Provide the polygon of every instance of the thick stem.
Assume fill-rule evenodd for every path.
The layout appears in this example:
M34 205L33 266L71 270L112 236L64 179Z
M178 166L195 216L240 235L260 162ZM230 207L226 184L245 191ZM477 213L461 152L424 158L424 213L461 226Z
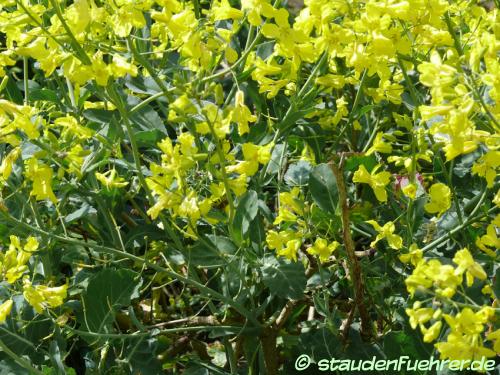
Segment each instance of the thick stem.
M355 305L360 314L361 324L361 335L365 338L369 339L372 335L371 321L364 300L364 284L360 265L356 255L354 243L350 231L349 209L348 204L347 193L342 170L342 161L337 165L334 161L331 165L334 174L336 178L339 193L339 197L341 208L342 232L344 244L348 257L349 269L351 275L351 279L354 286L354 295Z
M267 375L273 375L278 374L278 362L277 339L277 330L272 327L268 327L263 330L263 332L261 336L261 340L263 352Z

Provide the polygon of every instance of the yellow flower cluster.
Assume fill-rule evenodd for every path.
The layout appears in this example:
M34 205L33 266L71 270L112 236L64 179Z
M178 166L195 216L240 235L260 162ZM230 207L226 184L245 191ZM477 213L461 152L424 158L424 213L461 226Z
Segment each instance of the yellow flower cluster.
M328 262L332 254L341 244L334 240L332 241L320 236L315 237L308 231L307 224L307 214L310 209L305 203L299 187L295 186L288 192L279 192L279 204L278 213L272 225L278 225L283 229L279 231L269 230L266 236L266 242L269 249L276 251L277 255L281 256L293 261L297 261L300 250L306 239L314 240L312 244L307 246L307 253L318 257L321 263Z
M439 342L435 344L443 359L477 359L483 357L491 357L496 355L495 351L483 346L483 337L488 323L493 323L495 316L494 309L490 306L484 306L475 312L470 307L465 307L459 310L456 315L448 314L442 314L441 308L429 307L422 307L422 302L416 301L412 309L405 309L413 329L419 326L424 336L424 342L434 342L440 334L443 326L442 317L449 326L450 331L445 342ZM467 287L471 287L476 279L482 281L487 280L487 274L481 265L476 262L467 247L456 252L452 262L457 265L443 264L437 259L424 259L421 251L414 246L410 253L400 259L405 262L411 262L415 267L412 274L406 280L406 286L411 296L418 292L430 293L436 296L434 303L455 305L452 299L457 293L462 293L464 275ZM430 327L426 327L425 322L434 321ZM497 336L493 335L488 339L492 340ZM489 288L483 288L483 292L489 290Z
M25 274L28 270L28 262L33 254L38 250L39 244L35 237L28 237L24 245L17 236L11 235L9 249L4 253L0 252L0 269L4 280L11 284L13 284ZM23 294L27 302L33 306L38 313L42 313L45 307L56 307L61 305L66 297L68 285L67 284L57 287L50 287L43 285L32 286L29 276L25 275L23 278ZM10 314L13 304L13 300L9 299L0 304L0 323L3 323Z

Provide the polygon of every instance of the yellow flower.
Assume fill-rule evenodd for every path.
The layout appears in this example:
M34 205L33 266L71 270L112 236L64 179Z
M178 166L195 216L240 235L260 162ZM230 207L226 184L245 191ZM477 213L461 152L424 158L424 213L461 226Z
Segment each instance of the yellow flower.
M437 321L429 328L428 329L422 326L421 325L421 330L424 335L423 340L424 342L429 343L437 339L441 331L442 326L442 322L441 321Z
M281 192L279 195L279 200L280 204L279 208L278 215L273 223L275 225L277 225L284 221L287 222L293 222L297 221L298 217L297 215L301 216L303 213L303 209L298 198L300 191L299 187L295 187L289 192Z
M389 143L384 142L383 139L384 133L382 132L378 132L376 136L372 146L366 151L365 155L370 155L375 152L384 153L391 153L392 151L392 145Z
M435 286L435 290L438 295L450 298L455 294L457 288L462 282L462 277L455 274L455 268L450 265L442 265L440 261L436 259L432 259L428 261L421 259L410 276L406 278L405 283L412 297L417 289L429 289L433 286Z
M463 360L480 360L484 357L492 357L496 355L494 351L481 345L482 340L476 335L465 335L453 332L448 335L446 342L440 342L435 344L436 349L440 352L440 359Z
M302 243L301 239L296 239L298 238L287 241L286 246L282 248L277 250L277 254L295 262L296 260L297 262L297 256L298 250L299 250Z
M442 359L448 358L454 360L475 360L484 357L492 357L496 355L494 351L483 346L480 336L484 329L484 327L491 315L480 310L475 313L467 307L455 316L445 314L444 317L451 330L446 342L435 343L435 346L440 353Z
M466 273L467 283L468 287L472 285L475 277L481 280L486 279L487 275L482 266L475 262L474 259L467 248L457 251L452 261L458 265L455 271L455 275L461 275L465 272Z
M36 200L48 199L54 203L57 203L57 199L53 192L51 187L53 172L51 168L43 163L39 163L37 159L32 157L26 163L25 176L33 182L33 186L32 188L31 195L36 197Z
M102 183L107 189L119 188L124 187L128 185L128 182L124 180L125 179L119 176L118 176L116 171L113 167L113 169L106 171L108 172L102 173L96 172L95 175L98 181Z
M5 158L3 158L2 162L0 165L0 182L2 182L6 181L9 177L12 171L13 165L19 157L21 154L21 150L18 146L9 152Z
M399 258L401 262L406 263L410 262L413 266L416 266L420 261L423 257L423 252L416 244L412 244L409 249L409 253L403 254L400 255Z
M210 10L210 14L212 15L214 21L217 21L229 19L233 19L234 20L243 18L243 13L241 10L231 7L228 0L221 0L219 1L214 1Z
M76 144L70 149L65 158L69 165L67 169L68 173L74 173L80 177L82 176L81 172L81 168L87 155L91 154L91 150L82 148L81 144Z
M487 182L487 187L492 188L497 174L496 171L500 166L500 151L493 150L495 151L489 151L485 154L475 163L473 165L471 170L473 174L477 174L485 178Z
M370 174L364 165L360 165L358 169L353 176L353 182L358 183L365 183L370 185L373 190L376 197L380 202L387 202L387 193L385 187L390 181L391 174L387 171L376 173L380 165L374 168Z
M416 194L418 189L417 185L414 183L409 183L401 189L405 196L406 196L409 198L414 200L416 198Z
M300 247L302 243L301 236L295 232L291 230L287 230L278 232L272 230L267 233L266 238L266 242L269 248L275 250L279 256L283 256L292 261L297 261L297 254Z
M491 285L487 284L481 289L482 294L488 295L494 298L494 293L492 288Z
M74 3L67 8L64 13L67 20L67 23L73 34L77 35L83 32L91 20L90 12L91 12L90 8L86 0L75 0Z
M62 305L67 295L68 284L56 287L48 287L44 285L40 285L32 286L31 282L27 276L23 280L23 295L28 303L39 313L42 313L45 308L49 307L53 308Z
M418 326L422 325L431 319L432 319L434 313L434 309L430 308L420 308L420 302L414 302L413 308L409 308L405 309L406 314L410 317L409 321L412 328L414 329Z
M247 176L248 175L242 174L236 178L232 179L228 181L229 186L233 192L234 192L237 197L243 194L247 191Z
M399 235L393 234L395 227L394 223L391 221L385 223L382 228L376 221L372 220L365 221L372 225L377 232L379 232L375 240L370 243L370 247L375 247L376 243L385 238L391 248L398 250L402 247L402 239Z
M432 319L440 319L441 317L440 310L435 311L433 308L420 308L420 302L418 301L414 303L414 304L412 309L406 309L406 314L410 317L409 321L412 328L416 330L417 324L421 331L424 336L424 342L431 342L435 340L439 334L442 326L442 322L440 321L435 322L430 328L425 328L425 323Z
M80 125L78 121L75 117L68 115L68 116L57 118L54 122L55 125L63 127L63 135L69 134L73 135L82 140L84 140L92 137L93 133L93 130L84 126Z
M0 324L4 323L7 317L10 313L13 305L13 301L10 299L1 304L0 307Z
M266 164L270 159L270 150L273 145L272 142L265 146L261 146L250 143L244 143L242 146L243 156L245 160L239 162L235 165L229 166L226 167L227 172L235 172L241 174L245 174L248 176L253 176L258 170L259 164Z
M292 64L296 64L296 62L301 61L313 62L317 56L317 52L314 48L312 41L302 30L291 27L288 20L289 14L287 10L283 8L280 8L275 11L274 17L276 24L270 23L269 22L263 25L261 30L263 35L268 38L276 39L278 42L275 46L275 50L282 56L287 57L292 59ZM297 69L296 65L293 69Z
M137 66L131 63L127 62L127 60L117 54L113 55L113 60L109 68L113 76L118 77L122 77L128 74L132 77L136 77L138 72Z
M199 210L198 201L195 192L191 191L183 200L179 206L177 212L180 216L188 218L194 223L201 217L200 208Z
M32 253L38 249L39 244L36 238L29 236L24 246L21 245L21 241L17 236L11 235L10 238L10 243L8 251L4 254L0 252L0 265L2 273L7 282L11 284L21 277L24 272L29 268L26 265L32 254Z
M257 117L251 114L250 110L248 108L244 103L244 94L242 90L238 90L235 97L235 107L232 111L231 119L238 124L238 128L239 136L249 132L249 128L248 123L251 122L255 122L257 119Z
M307 252L312 255L317 255L322 263L327 261L331 255L340 245L336 240L330 243L325 239L321 238L316 238L314 245L308 248Z
M494 341L493 349L497 354L500 353L500 329L497 329L497 330L489 334L488 334L486 339L490 341Z
M500 208L500 190L498 190L494 197L492 202L498 207Z
M429 195L430 201L426 203L424 207L427 212L432 213L437 213L438 218L440 216L451 207L451 191L449 187L442 183L437 183L432 185L429 191Z
M260 26L262 21L261 16L269 18L274 16L275 10L269 2L265 0L241 0L241 8L246 11L248 11L248 17L249 23L253 26Z
M421 74L420 77L420 81L425 85L429 87L440 86L444 86L452 84L455 78L456 73L456 69L449 65L443 64L440 55L435 49L431 54L430 62L425 62L419 65L418 69Z
M132 4L128 4L121 7L115 11L110 23L118 37L126 37L130 34L132 27L140 28L145 26L146 22L143 13L139 10L134 8Z
M495 226L492 222L492 224L488 225L486 234L476 239L476 244L479 248L490 256L494 258L496 255L494 251L487 247L491 247L494 249L500 249L500 240L497 235Z

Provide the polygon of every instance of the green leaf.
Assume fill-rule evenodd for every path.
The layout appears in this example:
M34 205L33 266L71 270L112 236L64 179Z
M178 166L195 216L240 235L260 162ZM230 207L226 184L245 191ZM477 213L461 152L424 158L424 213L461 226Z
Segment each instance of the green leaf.
M354 156L350 157L346 160L344 169L347 171L356 171L360 165L364 165L368 171L370 171L377 165L377 161L375 157L376 156L371 155L369 156Z
M65 223L70 223L73 221L78 220L85 217L86 218L97 213L97 210L86 202L84 202L81 207L68 215L64 218Z
M140 131L135 133L135 137L139 147L155 147L158 142L163 138L164 138L165 134L157 129L152 129L154 130Z
M235 241L239 244L245 239L247 238L247 236L250 224L255 218L257 214L258 210L258 196L256 192L252 190L248 190L240 199L238 205L236 209L235 215L232 226L232 234Z
M338 203L338 188L336 179L329 165L325 164L318 164L311 172L309 182L309 188L313 199L318 206L323 210L327 212L334 213Z
M92 121L101 124L109 124L112 120L113 117L119 113L115 110L111 111L103 109L88 109L83 111L83 117L90 121Z
M272 152L271 157L269 162L266 167L262 169L261 173L262 185L268 185L272 180L273 176L277 174L280 170L282 164L286 158L286 148L284 144L276 144Z
M229 238L221 236L210 235L208 236L202 236L200 241L199 241L191 247L189 254L190 263L200 266L210 266L223 264L227 263L227 255L233 254L236 252L237 248Z
M292 262L281 259L277 259L273 256L269 256L265 258L263 267L261 269L263 277L263 283L270 289L271 293L283 298L298 299L302 297L305 289L307 280L305 274L305 270L303 264L299 262Z
M127 269L116 270L116 269L107 268L98 272L95 276L90 279L87 289L83 295L82 302L83 300L84 315L79 323L90 332L100 333L109 332L117 310L122 307L129 305L132 299L138 297L139 293L139 289L142 284L142 280L138 279L137 273Z
M157 338L151 338L138 343L134 341L129 342L125 352L127 353L127 361L131 369L133 374L161 374L161 362L157 359L158 343Z
M35 101L48 101L56 103L60 103L60 99L59 99L57 94L53 91L48 89L42 88L43 89L38 89L34 90L29 93L30 100Z
M17 104L22 104L24 99L24 95L23 94L19 89L16 84L16 79L13 78L12 74L11 74L8 79L7 84L5 88L5 93L6 95L9 99Z
M133 92L141 94L155 94L162 91L161 89L152 77L146 77L138 76L136 77L127 77L125 83L126 86Z
M290 165L284 177L285 182L290 186L305 186L308 182L310 173L312 168L310 163L301 159L300 161L294 164Z
M144 131L151 131L156 130L165 135L168 135L166 128L161 118L155 110L151 106L147 105L136 111L130 115L130 119L135 126L136 124L136 129ZM136 97L129 96L127 100L127 104L132 107L136 105L140 102Z
M354 114L355 118L360 118L365 114L373 109L378 107L378 105L375 105L371 104L373 105L368 105L364 106L358 110L356 110Z

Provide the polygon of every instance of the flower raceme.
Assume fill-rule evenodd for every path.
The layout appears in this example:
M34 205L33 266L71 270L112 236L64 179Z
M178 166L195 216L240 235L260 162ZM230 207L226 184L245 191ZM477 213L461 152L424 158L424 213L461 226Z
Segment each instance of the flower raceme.
M45 307L49 307L53 308L61 305L66 297L68 284L58 287L49 287L42 285L37 285L33 287L28 275L26 274L29 270L27 265L31 257L35 254L39 247L39 243L35 237L28 237L23 244L19 237L11 235L9 249L4 253L0 253L0 267L4 280L13 286L23 276L23 294L27 302L34 307L38 313L42 313ZM0 323L4 322L11 311L14 302L10 299L0 304Z

